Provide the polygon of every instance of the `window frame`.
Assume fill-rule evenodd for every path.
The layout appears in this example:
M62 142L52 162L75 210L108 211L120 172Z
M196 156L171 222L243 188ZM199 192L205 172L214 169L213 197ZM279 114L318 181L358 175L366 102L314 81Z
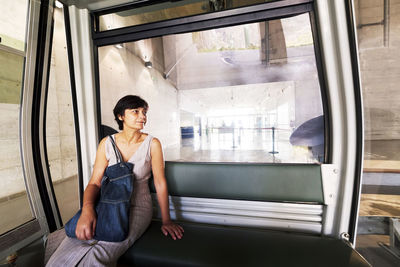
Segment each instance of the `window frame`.
M149 38L158 37L171 34L176 34L225 27L276 19L284 18L307 13L309 14L311 28L314 44L314 53L316 62L321 95L324 119L324 157L323 164L330 164L332 159L331 152L330 110L329 105L324 74L318 33L314 11L315 6L314 0L287 0L283 1L268 2L261 4L217 12L186 17L127 27L100 32L96 32L95 28L99 16L122 10L118 9L110 9L110 11L97 11L91 12L91 22L93 46L95 85L97 120L97 130L99 137L101 132L101 109L100 86L99 61L98 48L104 46L127 42L131 42Z

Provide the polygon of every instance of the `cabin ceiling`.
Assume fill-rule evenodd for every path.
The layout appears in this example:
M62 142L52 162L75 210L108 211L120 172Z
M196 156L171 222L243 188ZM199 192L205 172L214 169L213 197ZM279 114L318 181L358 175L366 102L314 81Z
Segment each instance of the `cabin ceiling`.
M79 8L82 9L87 9L91 11L102 9L104 9L112 7L124 5L137 2L148 2L148 0L143 1L139 0L58 0L61 2L67 5L74 5Z

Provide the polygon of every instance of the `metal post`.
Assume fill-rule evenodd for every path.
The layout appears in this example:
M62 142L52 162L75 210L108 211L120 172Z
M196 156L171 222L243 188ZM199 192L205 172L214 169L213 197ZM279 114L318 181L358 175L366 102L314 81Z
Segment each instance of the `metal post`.
M275 154L280 153L277 151L275 151L275 127L272 127L272 151L271 151L268 153Z

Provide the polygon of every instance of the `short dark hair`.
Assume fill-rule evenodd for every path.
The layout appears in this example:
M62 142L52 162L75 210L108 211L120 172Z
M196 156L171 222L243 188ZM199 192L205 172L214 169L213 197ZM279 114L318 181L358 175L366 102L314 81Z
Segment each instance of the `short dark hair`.
M115 119L118 124L119 128L119 130L123 130L123 123L119 118L119 116L124 116L126 108L127 109L132 109L141 108L148 109L148 103L140 97L136 95L129 95L122 97L117 103L113 110L114 115Z

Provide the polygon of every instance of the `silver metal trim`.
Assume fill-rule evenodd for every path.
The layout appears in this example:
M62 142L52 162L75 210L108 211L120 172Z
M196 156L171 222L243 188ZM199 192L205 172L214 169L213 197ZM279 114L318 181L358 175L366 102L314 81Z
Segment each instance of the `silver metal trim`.
M316 0L316 21L318 28L321 43L322 59L324 63L324 68L329 106L331 109L331 123L330 128L332 132L331 148L332 152L332 164L336 165L339 172L339 192L336 209L332 214L332 226L329 234L339 239L342 232L349 232L349 226L353 196L354 178L357 147L356 133L357 129L354 87L351 65L352 66L349 43L345 4L346 3L342 1Z
M362 140L361 145L361 156L362 158L360 159L361 163L360 170L361 168L360 186L357 197L358 201L356 213L357 214L355 224L353 243L353 247L357 246L356 245L356 241L359 213L360 207L361 193L361 189L363 182L363 178L362 173L364 162L364 140ZM359 95L360 93L360 99L359 99L361 106L360 111L361 109L361 132L364 133L364 118L363 97L363 93L362 86L361 77L359 74L358 78L359 80L360 90ZM354 38L355 45L357 50L357 62L360 62L358 50L359 47L357 38ZM357 25L358 24L354 23L353 28L354 33L357 33ZM353 22L356 22L355 12L353 12L352 11L353 16L352 18ZM354 1L351 1L351 7L353 11L355 11L354 5ZM360 65L358 65L357 68L357 73L361 73L360 69ZM363 137L364 139L364 134Z
M323 191L325 208L323 216L323 222L322 233L325 235L331 235L333 231L334 227L334 216L338 200L339 191L339 179L340 181L339 173L339 169L335 165L331 164L322 164L321 167L322 189Z
M83 183L85 188L90 179L97 149L98 142L97 125L97 118L94 73L94 68L93 45L91 37L90 16L88 10L84 9L79 9L74 6L69 6L71 37L73 55L74 69L76 88L76 92L80 137L81 143L86 145L81 146Z
M234 200L199 198L169 196L171 218L176 220L202 223L249 227L253 227L279 230L320 234L322 227L322 222L323 206L315 204L284 203ZM160 213L157 200L157 195L152 193L154 213L156 217L160 218Z
M36 62L36 57L38 28L38 24L34 22L38 21L40 14L40 0L34 0L30 1L29 14L29 21L27 33L27 46L24 76L24 83L22 91L22 96L20 116L20 149L22 165L22 168L27 189L28 198L31 204L31 208L34 216L38 219L42 229L46 229L48 232L47 224L38 188L32 155L31 120L32 100Z

